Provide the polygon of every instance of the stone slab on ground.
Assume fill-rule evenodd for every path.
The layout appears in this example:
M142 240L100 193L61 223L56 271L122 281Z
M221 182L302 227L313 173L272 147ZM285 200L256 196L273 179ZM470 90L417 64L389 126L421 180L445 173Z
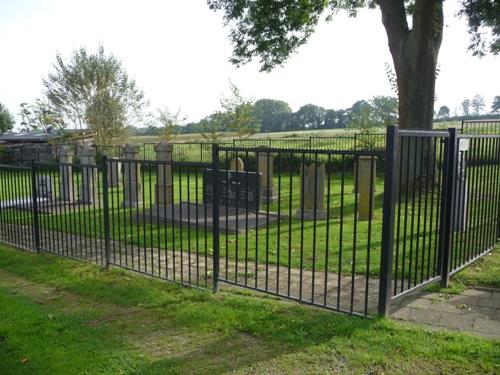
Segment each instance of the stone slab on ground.
M199 203L187 202L180 202L182 203L159 208L151 207L138 215L140 219L144 218L147 222L168 224L173 223L184 226L185 228L192 227L193 229L197 227L202 228L206 226L208 230L213 229L213 216L212 205ZM259 228L287 218L287 216L273 212L260 211L258 212L245 211L245 207L237 208L221 206L219 212L219 226L220 232L237 233L244 233L248 230Z

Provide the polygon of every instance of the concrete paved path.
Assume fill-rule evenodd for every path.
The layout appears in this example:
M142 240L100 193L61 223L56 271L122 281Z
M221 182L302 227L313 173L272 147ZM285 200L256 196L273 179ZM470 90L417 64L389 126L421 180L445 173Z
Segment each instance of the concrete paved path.
M421 292L414 296L409 297L397 303L392 310L392 317L399 320L408 321L429 326L471 333L495 339L500 340L500 289L477 289L473 288L465 290L461 295L446 295L438 293Z

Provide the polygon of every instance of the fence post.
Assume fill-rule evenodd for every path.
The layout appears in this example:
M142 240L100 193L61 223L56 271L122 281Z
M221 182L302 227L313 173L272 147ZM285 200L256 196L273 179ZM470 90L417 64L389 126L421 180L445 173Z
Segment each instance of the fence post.
M38 202L37 179L37 169L36 164L34 160L32 160L31 165L31 172L32 194L32 202L33 224L33 228L35 251L40 253L40 238L39 215Z
M443 180L442 207L442 216L440 232L440 240L439 245L441 245L439 250L441 254L439 266L441 273L441 287L446 288L449 284L449 275L450 259L452 247L454 216L453 207L455 203L457 162L457 128L449 128L448 146L446 152L445 172L443 176Z
M379 293L378 312L381 316L389 316L390 312L392 275L393 255L394 229L396 193L397 187L397 180L399 177L397 173L398 137L398 126L388 126L386 131L387 137L387 143L385 159L384 191L383 204L383 221L382 234L381 257Z
M105 268L109 268L110 260L110 225L109 214L108 177L108 169L107 156L104 155L101 160L101 164L103 195L103 210L104 232L105 261Z
M219 265L219 147L217 143L212 143L212 162L213 184L212 211L213 227L212 225L213 235L213 266L213 291L218 292Z

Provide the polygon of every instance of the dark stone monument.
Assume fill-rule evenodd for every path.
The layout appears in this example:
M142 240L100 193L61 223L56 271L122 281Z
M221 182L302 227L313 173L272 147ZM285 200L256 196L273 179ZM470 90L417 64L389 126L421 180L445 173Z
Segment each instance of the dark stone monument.
M242 172L219 170L218 174L219 186L219 205L235 208L244 209L248 208L249 211L258 211L260 207L260 193L259 189L261 175L254 172ZM213 170L206 170L203 177L204 189L204 202L207 204L213 204Z

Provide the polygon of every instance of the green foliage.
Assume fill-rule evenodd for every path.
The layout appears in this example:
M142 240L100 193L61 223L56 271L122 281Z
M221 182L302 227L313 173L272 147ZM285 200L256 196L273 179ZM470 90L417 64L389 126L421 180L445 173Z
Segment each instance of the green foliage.
M25 103L21 103L20 106L21 125L23 131L40 130L46 131L50 128L61 130L65 128L65 123L60 115L49 102L37 98L33 104Z
M182 122L186 120L185 116L181 115L180 109L175 113L172 112L166 107L157 110L157 114L156 121L159 126L157 129L157 133L160 139L170 142L174 140L179 131Z
M398 101L396 97L386 96L375 96L370 102L373 110L372 112L373 120L377 123L383 126L393 125L397 122L398 118Z
M260 120L261 124L261 132L278 132L286 129L288 118L293 113L287 102L281 100L267 99L260 99L255 102L253 108L254 116Z
M118 99L105 90L101 90L92 96L85 112L85 116L86 120L93 132L96 144L101 145L112 145L122 143L126 136L126 128L124 127L125 119L125 110Z
M497 0L461 0L462 7L460 11L460 15L465 16L467 20L469 31L471 35L471 42L469 48L476 56L483 56L488 53L496 54L500 53L500 2ZM490 33L485 32L485 30L490 30Z
M464 99L461 104L462 110L464 116L469 116L470 112L471 101L468 99Z
M495 96L492 103L491 110L492 113L500 113L500 96Z
M438 111L437 116L438 119L448 119L450 116L450 110L448 106L441 106Z
M471 105L474 110L474 114L477 115L479 115L484 109L485 105L485 101L484 97L478 94L476 94L473 98L471 102Z
M298 111L294 113L291 119L291 129L296 130L321 129L324 128L326 111L324 108L313 104L307 104L300 107Z
M222 132L225 131L225 126L226 120L225 115L221 112L218 112L206 117L200 121L199 126L199 130L201 135L206 142L214 143L218 143L220 141Z
M15 123L13 116L11 114L5 106L1 103L0 104L0 134L7 132L12 129Z
M260 127L260 124L258 120L254 115L253 107L254 101L251 99L244 98L241 94L239 88L230 81L230 95L220 98L221 106L223 110L225 120L228 121L227 128L236 134L236 137L240 139L245 138L259 131Z
M53 70L43 82L46 90L45 94L51 106L65 122L79 128L87 127L95 133L97 142L107 144L111 144L115 138L123 137L123 128L141 116L141 109L146 105L142 91L138 89L135 80L129 78L120 61L111 54L106 54L102 45L95 54L89 53L84 47L74 51L69 60L65 61L61 55L57 54Z

